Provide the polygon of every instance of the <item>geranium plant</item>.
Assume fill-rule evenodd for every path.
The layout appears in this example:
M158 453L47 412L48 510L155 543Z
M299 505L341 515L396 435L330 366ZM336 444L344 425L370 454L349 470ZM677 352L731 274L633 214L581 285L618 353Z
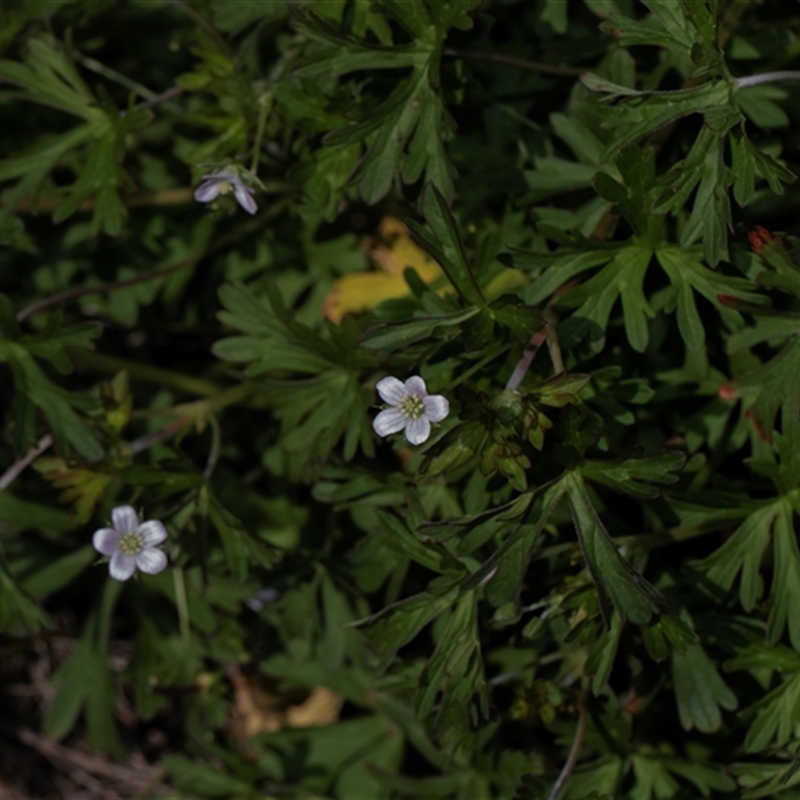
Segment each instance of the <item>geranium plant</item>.
M0 7L0 409L0 650L3 681L28 687L4 697L9 781L25 795L68 796L114 777L119 796L536 800L797 797L800 712L800 250L797 239L800 18L790 5L741 0L130 0L48 0ZM70 748L95 755L70 772Z

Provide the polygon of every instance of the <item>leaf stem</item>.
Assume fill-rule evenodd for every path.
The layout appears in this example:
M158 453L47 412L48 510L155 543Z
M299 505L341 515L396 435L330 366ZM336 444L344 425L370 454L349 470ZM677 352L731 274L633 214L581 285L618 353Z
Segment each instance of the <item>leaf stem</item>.
M253 175L257 177L258 165L259 167L261 146L266 123L272 104L272 94L268 92L261 95L258 102L259 110L256 133L250 170Z
M212 414L208 419L211 430L212 437L211 446L205 468L203 472L203 476L206 480L210 479L212 475L220 454L221 446L221 429L216 416Z
M446 55L477 60L482 60L501 63L547 74L576 77L585 73L586 69L551 64L527 59L502 53L486 51L464 50L453 48L444 48L442 52Z
M566 782L574 769L577 763L586 733L588 710L588 690L585 688L582 694L578 723L572 745L566 761L557 780L548 797L548 800L558 800Z
M24 469L26 469L35 459L49 448L53 443L53 437L49 434L43 437L39 440L38 444L31 448L27 453L8 468L0 477L0 492L6 489Z
M735 79L735 88L738 89L769 83L785 81L800 81L800 71L784 70L742 77Z
M181 638L183 645L188 646L190 639L190 634L188 604L187 600L183 569L176 566L173 570L173 577L176 607L178 615Z

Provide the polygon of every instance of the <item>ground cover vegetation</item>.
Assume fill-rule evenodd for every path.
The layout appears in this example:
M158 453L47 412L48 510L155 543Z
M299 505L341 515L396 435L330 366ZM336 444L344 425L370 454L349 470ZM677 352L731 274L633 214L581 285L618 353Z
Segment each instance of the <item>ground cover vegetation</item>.
M795 798L800 790L800 549L800 256L798 220L800 10L794 3L694 0L8 0L0 5L0 655L4 789L33 796L580 800L584 798Z

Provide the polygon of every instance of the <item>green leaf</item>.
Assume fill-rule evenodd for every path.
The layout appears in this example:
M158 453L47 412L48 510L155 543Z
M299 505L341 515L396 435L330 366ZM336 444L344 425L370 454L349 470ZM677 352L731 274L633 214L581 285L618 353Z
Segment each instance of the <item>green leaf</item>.
M685 454L679 451L667 451L640 458L630 457L614 462L585 460L579 469L584 478L600 483L621 493L644 499L658 497L661 492L652 484L665 485L674 483L679 479L675 473L681 470L687 460Z
M722 721L721 709L734 710L738 705L737 698L724 681L700 644L696 644L689 647L683 655L675 651L672 656L672 670L675 693L681 725L687 732L693 728L705 733L712 733L720 728Z
M53 561L41 569L26 577L22 584L26 592L37 599L45 597L69 584L89 566L97 557L97 553L92 547L87 545Z
M382 525L390 535L389 542L399 548L403 553L416 562L435 572L443 573L442 560L448 554L441 548L432 546L423 542L399 519L393 514L387 511L379 510L376 514Z
M763 591L763 582L759 571L762 558L769 543L771 529L782 507L783 503L769 503L750 514L727 541L717 550L697 565L706 573L707 578L725 591L730 589L737 575L741 570L742 574L739 594L743 609L751 612Z
M180 756L173 756L165 757L163 763L176 785L185 791L206 796L217 797L245 796L251 793L251 783L227 774L219 768Z
M209 491L208 496L208 510L209 516L221 539L229 567L235 578L242 583L246 580L248 569L247 559L248 549L246 540L247 534L241 523L237 518L221 505L214 494Z
M643 292L643 282L653 254L651 249L633 244L619 251L608 265L594 276L560 298L558 306L577 307L577 311L561 325L565 342L571 345L587 337L595 350L602 348L611 311L618 298L621 298L626 335L632 347L638 352L644 352L649 341L648 318L655 316Z
M794 515L790 504L785 500L781 503L774 521L773 538L775 566L770 601L770 610L768 624L768 640L772 645L778 642L787 626L791 643L795 649L800 650L800 619L795 611L800 603L800 554L794 530Z
M486 308L486 302L477 280L468 262L456 222L449 209L445 198L435 185L427 185L423 196L422 211L431 232L432 236L421 226L410 220L407 223L414 237L442 268L452 285L468 303L482 308Z
M741 712L740 716L748 716L756 711L756 717L749 729L744 744L747 753L758 752L773 747L784 747L793 737L794 729L800 718L800 672L794 671L784 676L782 684L763 696L754 704Z
M85 410L96 407L95 401L69 393L57 386L48 379L25 348L13 342L0 340L0 361L7 361L14 377L16 391L15 406L22 413L19 418L23 419L35 406L41 409L50 424L58 447L68 452L70 444L88 460L97 460L103 456L103 449L85 422L73 411L74 406ZM23 426L17 432L18 446L21 451L27 451L34 443L35 433L32 427Z
M539 309L521 302L513 295L503 295L490 305L491 316L500 324L510 329L516 336L522 340L528 339L532 333L539 329L544 323L544 317Z
M438 642L432 658L428 661L420 676L420 687L416 704L416 713L421 718L428 717L441 694L441 704L446 707L451 704L463 708L466 703L477 701L484 716L488 718L488 690L483 671L477 628L477 598L474 591L463 595L456 603L449 621Z
M418 594L386 607L377 614L353 624L360 626L367 626L366 635L371 644L382 658L382 662L388 664L399 649L417 636L421 630L455 602L459 591L455 588L436 596L426 593Z
M440 337L445 341L459 335L459 326L479 313L479 309L473 308L444 315L413 318L409 321L378 325L365 332L361 338L361 345L369 350L389 352L422 341L427 341Z
M648 624L652 614L658 611L663 600L659 592L627 563L620 555L592 505L580 476L569 472L563 480L582 551L589 571L596 586L601 609L607 625L611 616L610 604L614 606L623 619L642 625Z
M618 613L613 613L610 627L591 648L586 663L586 672L592 676L591 688L595 696L599 695L607 683L617 656L622 629L622 621Z

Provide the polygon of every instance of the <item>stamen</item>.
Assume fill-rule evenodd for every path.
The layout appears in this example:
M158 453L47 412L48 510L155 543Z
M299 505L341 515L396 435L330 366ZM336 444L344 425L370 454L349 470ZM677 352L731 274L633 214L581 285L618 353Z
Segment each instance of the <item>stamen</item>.
M144 548L144 541L142 535L135 531L123 534L119 542L119 549L124 555L131 556L138 555Z
M226 195L231 192L233 188L231 183L227 181L220 181L218 184L221 195Z
M408 394L403 397L397 407L401 414L408 419L416 420L423 416L425 412L425 407L421 398L416 395L412 395Z

